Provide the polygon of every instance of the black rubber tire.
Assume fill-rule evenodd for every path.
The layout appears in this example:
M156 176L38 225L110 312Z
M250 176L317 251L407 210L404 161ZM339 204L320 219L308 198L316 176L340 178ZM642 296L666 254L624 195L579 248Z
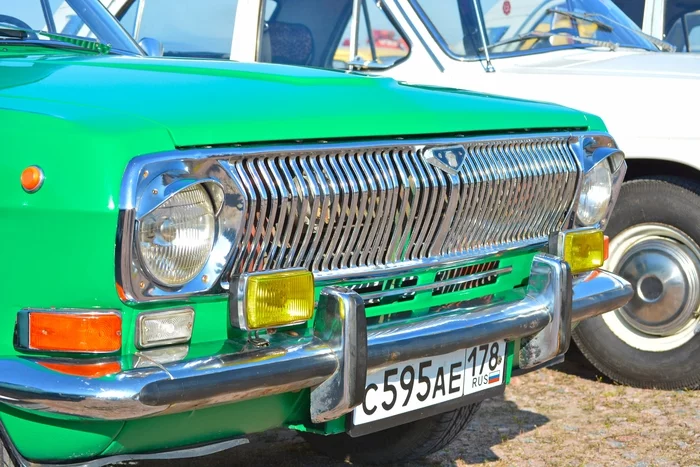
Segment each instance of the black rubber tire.
M647 352L632 347L617 337L608 327L600 315L580 322L573 332L573 339L585 357L601 372L614 381L634 387L665 389L694 389L700 387L700 335L697 335L680 347L664 352ZM700 246L700 186L681 178L660 177L634 180L624 183L611 219L605 231L611 239L625 229L639 223L655 222L670 225L685 232Z
M442 449L454 440L463 430L478 410L480 403L476 403L455 410L361 437L353 438L346 434L326 436L308 433L300 433L314 450L330 457L352 463L369 464L400 464L420 459Z

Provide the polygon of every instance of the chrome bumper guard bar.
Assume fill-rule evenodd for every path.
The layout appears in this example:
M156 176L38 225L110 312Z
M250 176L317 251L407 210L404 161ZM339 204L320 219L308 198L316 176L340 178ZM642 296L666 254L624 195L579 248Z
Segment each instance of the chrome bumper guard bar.
M634 294L628 282L607 272L596 271L576 280L572 288L572 278L568 265L558 258L539 253L534 259L526 295L521 301L457 309L418 319L392 322L367 330L363 301L357 293L341 287L327 287L322 291L313 338L298 338L279 332L272 336L268 347L124 371L111 377L96 379L61 374L40 366L37 360L25 358L0 359L0 402L31 410L105 420L125 420L189 410L311 388L311 418L316 423L336 418L350 411L362 401L367 372L403 361L437 355L502 339L512 340L522 337L519 360L521 370L537 367L562 355L568 349L572 323L623 306Z

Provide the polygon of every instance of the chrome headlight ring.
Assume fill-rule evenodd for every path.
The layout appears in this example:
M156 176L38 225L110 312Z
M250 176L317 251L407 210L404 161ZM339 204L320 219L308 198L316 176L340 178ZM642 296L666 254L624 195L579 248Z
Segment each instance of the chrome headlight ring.
M610 135L603 133L587 133L580 135L572 136L570 143L579 163L581 172L580 180L572 209L572 226L577 227L593 227L604 229L611 216L615 203L618 197L627 168L624 154L617 146L614 140ZM589 194L584 191L595 189L594 180L598 178L599 198L597 202L602 205L597 208L593 207L592 211L599 211L594 215L585 212L591 210L591 206L583 206L584 202L596 203L587 199ZM601 186L607 184L609 178L609 186ZM602 199L599 195L604 191Z
M171 299L183 298L202 293L224 293L226 284L222 277L228 263L235 251L236 240L243 221L244 200L234 178L230 176L228 162L222 160L198 158L176 160L171 158L156 159L149 157L144 164L139 157L130 163L125 175L120 202L120 214L117 243L117 266L116 277L120 298L124 301L139 302L166 298ZM175 197L188 190L202 192L196 187L203 187L212 206L214 232L210 250L200 269L198 264L184 283L174 284L157 277L148 267L140 247L139 234L143 220Z

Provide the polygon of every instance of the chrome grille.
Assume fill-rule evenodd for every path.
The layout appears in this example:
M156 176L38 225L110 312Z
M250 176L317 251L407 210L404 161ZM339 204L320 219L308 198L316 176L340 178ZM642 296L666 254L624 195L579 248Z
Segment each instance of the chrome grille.
M576 189L578 167L567 137L543 137L539 138L480 140L462 143L467 152L466 162L457 174L452 175L427 163L422 156L423 146L391 147L345 150L242 154L229 160L230 170L246 201L242 232L234 255L233 274L271 269L300 267L320 271L383 265L448 255L535 239L546 239L549 234L560 229L570 210Z

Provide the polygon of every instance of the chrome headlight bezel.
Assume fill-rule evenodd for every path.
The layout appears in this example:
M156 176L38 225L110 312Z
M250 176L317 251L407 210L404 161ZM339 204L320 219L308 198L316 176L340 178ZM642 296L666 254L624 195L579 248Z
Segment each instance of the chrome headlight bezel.
M571 137L571 145L577 158L581 172L578 186L571 213L571 226L575 228L583 227L605 229L614 209L627 169L624 153L620 150L612 137L605 133L585 133L585 134ZM599 221L587 224L581 222L578 215L580 199L586 176L596 168L600 168L600 164L607 164L610 171L611 186L609 199L605 213Z
M229 261L235 250L234 246L243 221L244 201L240 189L228 172L228 161L195 157L177 160L171 157L155 158L148 156L134 159L127 168L120 200L120 215L117 242L117 267L116 276L118 292L124 302L141 302L164 299L178 299L200 294L225 294L227 284L223 274ZM151 275L142 259L138 239L139 222L173 196L194 185L201 185L206 190L213 205L215 220L214 242L207 260L199 273L186 283L178 286L165 286Z

